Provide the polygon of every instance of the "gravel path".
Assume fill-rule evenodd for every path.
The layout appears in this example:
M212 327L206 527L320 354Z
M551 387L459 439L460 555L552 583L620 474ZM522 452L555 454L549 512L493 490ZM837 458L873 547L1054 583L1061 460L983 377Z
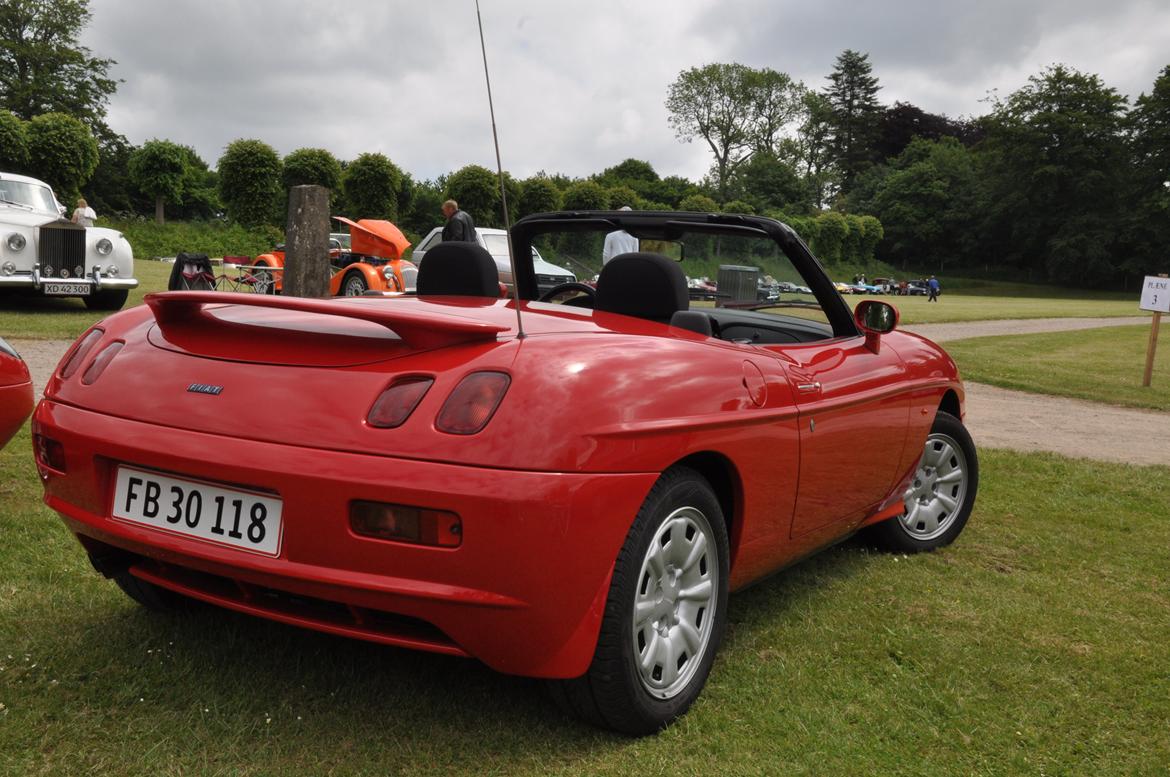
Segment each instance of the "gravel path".
M1163 442L1170 439L1170 413L1125 408L1099 403L1009 390L976 383L967 383L967 424L978 445L1028 451L1049 451L1069 456L1137 464L1170 465L1170 446ZM906 328L938 342L971 337L1060 331L1147 323L1147 317L1014 320L915 325ZM10 340L12 344L28 363L38 396L70 342L58 340Z

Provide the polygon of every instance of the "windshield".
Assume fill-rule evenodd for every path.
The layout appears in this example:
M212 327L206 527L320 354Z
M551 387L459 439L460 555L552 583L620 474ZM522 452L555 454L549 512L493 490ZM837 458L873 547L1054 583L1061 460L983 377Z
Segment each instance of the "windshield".
M482 234L481 232L487 251L494 256L506 257L509 255L507 239L506 235L502 234ZM534 259L540 260L543 259L535 247L532 250L532 255Z
M55 200L50 189L45 185L11 180L0 180L0 205L10 205L22 206L28 209L57 215L57 210Z

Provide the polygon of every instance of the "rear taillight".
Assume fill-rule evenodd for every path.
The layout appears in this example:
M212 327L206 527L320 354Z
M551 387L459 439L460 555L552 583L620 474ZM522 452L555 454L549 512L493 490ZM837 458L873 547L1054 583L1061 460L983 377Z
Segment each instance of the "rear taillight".
M407 376L398 378L380 395L371 408L367 416L367 422L372 426L380 428L396 428L407 420L434 382L433 378L425 376Z
M93 329L82 338L77 344L62 367L60 373L61 379L68 379L75 373L90 351L105 333L100 329Z
M436 420L436 428L444 433L463 435L475 434L484 428L491 419L502 400L510 384L510 375L500 372L477 372L465 377L446 400Z
M91 385L98 379L109 364L120 351L123 347L125 343L121 341L115 341L100 351L83 374L82 381L83 385Z
M38 464L42 469L50 469L60 473L66 473L65 455L63 445L57 441L39 434L33 434L33 441L35 457Z
M462 527L460 517L452 512L366 501L354 501L350 507L350 525L355 534L380 539L443 547L457 547L462 543Z

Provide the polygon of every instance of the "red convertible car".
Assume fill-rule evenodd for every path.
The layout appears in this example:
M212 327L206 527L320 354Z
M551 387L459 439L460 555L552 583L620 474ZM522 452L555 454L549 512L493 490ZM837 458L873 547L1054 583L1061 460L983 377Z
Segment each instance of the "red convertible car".
M519 301L499 298L496 264L477 244L445 242L426 255L414 295L322 300L196 292L158 293L93 327L66 354L33 418L35 445L47 503L77 536L97 569L148 608L178 607L192 599L304 627L388 644L480 659L499 671L549 679L559 702L592 723L633 734L653 733L685 712L703 688L724 633L730 593L863 529L875 543L902 552L930 550L954 541L968 519L979 482L976 451L962 421L964 394L954 362L935 343L897 330L897 312L885 302L865 300L852 312L800 238L779 221L749 216L624 211L538 214L519 221L512 230ZM667 255L677 243L687 256L740 265L763 264L773 276L809 286L816 301L778 302L768 311L690 306L685 275ZM565 284L538 298L531 247L590 257L616 228L665 253L629 253L607 262L595 286ZM125 396L149 398L128 407ZM257 402L280 412L257 413Z
M33 390L29 370L18 354L4 339L0 337L0 448L4 447L24 423L33 407Z

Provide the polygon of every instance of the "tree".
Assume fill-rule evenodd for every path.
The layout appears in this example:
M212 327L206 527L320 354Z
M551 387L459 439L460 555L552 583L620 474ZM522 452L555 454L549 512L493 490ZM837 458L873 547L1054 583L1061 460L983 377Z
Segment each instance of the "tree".
M1130 136L1126 199L1127 205L1123 238L1125 247L1122 267L1130 274L1139 276L1166 269L1166 248L1170 243L1170 65L1166 65L1156 79L1150 94L1141 94L1127 119L1126 126Z
M617 165L607 168L599 175L594 178L603 185L627 184L634 181L647 182L655 182L660 180L659 176L649 162L632 158L628 158Z
M535 176L522 182L519 206L519 212L521 216L558 210L561 206L561 196L560 192L553 182L546 177Z
M277 210L281 201L280 194L281 162L275 150L263 141L252 139L239 139L228 145L218 163L220 196L230 219L250 228L284 221L282 216L278 217Z
M444 199L442 186L432 181L412 182L410 200L406 208L399 211L399 225L407 232L422 236L427 234L431 229L444 223L440 205Z
M818 210L829 201L831 192L836 189L836 173L832 148L832 108L826 96L814 91L806 91L802 97L799 123L793 137L782 140L776 151L777 158L790 164L803 180L813 210Z
M28 134L25 122L9 111L0 109L0 169L11 172L22 172L27 168L29 152L28 143Z
M686 212L709 213L719 211L719 205L711 198L701 194L694 194L683 199L678 206L678 210Z
M57 112L72 115L92 125L103 124L108 99L116 91L118 82L108 76L108 70L115 60L94 57L89 49L78 45L78 38L91 19L88 0L6 0L0 4L0 106L27 120L39 115Z
M1124 98L1095 75L1081 73L1064 65L1055 65L1030 78L1028 84L1002 101L995 101L993 113L986 119L987 137L980 147L988 224L983 231L992 254L1054 282L1090 285L1105 282L1114 276L1125 160L1123 137Z
M897 102L880 113L874 148L875 160L878 161L899 156L915 137L931 140L936 140L943 137L955 137L969 147L978 139L975 127L970 122L952 120L944 115L929 113L909 103Z
M737 173L731 189L736 196L740 196L751 205L754 212L770 209L780 209L792 212L802 212L810 209L809 194L805 185L791 165L770 152L755 154Z
M357 219L365 218L398 220L398 192L402 184L402 171L381 153L363 153L346 167L341 178L341 184L350 218Z
M339 193L342 172L340 163L328 150L317 148L301 148L290 153L283 159L282 184L286 190L298 185L320 185L335 193Z
M74 201L79 195L80 189L90 178L98 165L98 145L91 131L78 119L62 113L49 113L33 117L28 123L29 157L29 167L37 172L40 177L52 185L59 199L66 202Z
M132 183L142 192L154 198L155 223L164 224L164 207L166 201L176 202L181 201L188 176L188 153L180 146L170 141L154 139L146 143L129 156L129 172Z
M563 208L567 210L605 210L609 208L610 204L606 190L594 181L580 181L573 184L565 191L563 199Z
M874 148L881 109L876 96L880 88L877 78L872 75L868 55L847 49L837 58L834 70L828 77L830 84L825 93L831 109L832 149L836 164L840 171L842 192L847 194L859 173L874 162Z
M738 63L712 64L683 71L669 89L666 106L670 114L670 123L680 141L689 142L697 136L705 139L714 156L713 177L720 196L725 198L731 174L757 150L774 150L781 129L798 114L802 87L785 74L769 69L755 70Z
M498 174L478 165L467 165L449 176L446 182L446 196L458 202L460 208L470 214L478 226L503 225L503 210L500 199L499 178ZM510 220L515 220L519 212L522 193L521 186L506 172L504 176Z

